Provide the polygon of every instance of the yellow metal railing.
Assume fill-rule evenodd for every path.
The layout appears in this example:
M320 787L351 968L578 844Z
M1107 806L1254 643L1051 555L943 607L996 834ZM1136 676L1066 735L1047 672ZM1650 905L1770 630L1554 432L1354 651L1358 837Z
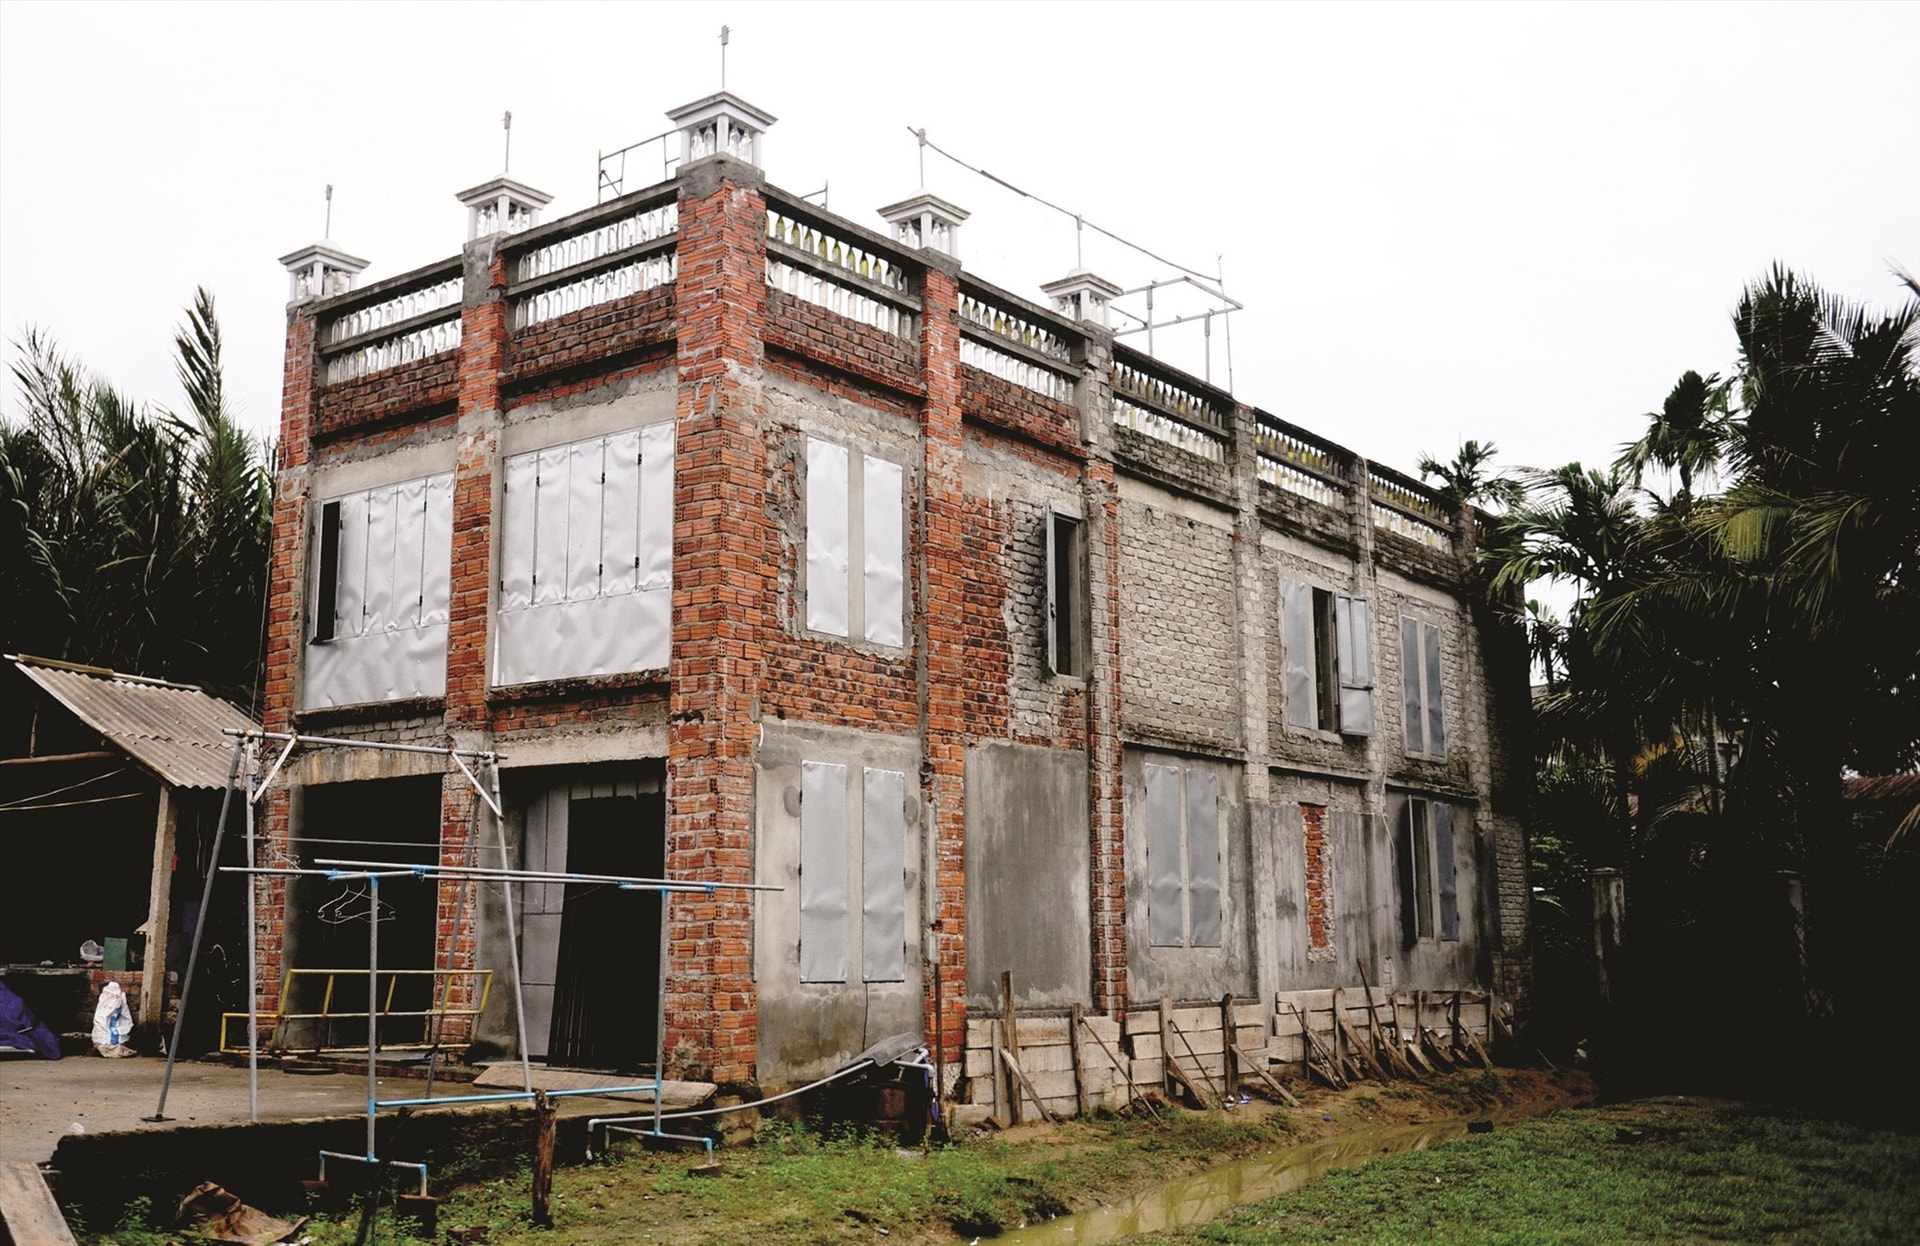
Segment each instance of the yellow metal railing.
M375 1011L381 1050L424 1049L436 1045L448 1019L476 1019L486 1008L491 989L492 969L378 969L373 993L380 1005ZM295 969L287 970L282 983L280 1009L258 1011L258 1022L271 1033L262 1049L311 1052L367 1050L366 1027L369 1011L334 1011L336 987L343 980L364 989L369 973L364 969ZM426 979L433 985L429 999L437 999L439 1005L425 1008L395 1008L395 999L403 980L411 984ZM220 1049L226 1053L245 1053L248 1049L245 1039L235 1042L230 1035L235 1026L244 1035L249 1013L228 1011L221 1016ZM319 1011L287 1011L288 1002L295 1000L299 982L322 981ZM477 985L477 1000L469 1006L452 1006L454 980L465 978ZM390 1035L394 1022L418 1021L418 1037ZM329 1042L337 1028L348 1041ZM357 1030L347 1025L358 1020Z

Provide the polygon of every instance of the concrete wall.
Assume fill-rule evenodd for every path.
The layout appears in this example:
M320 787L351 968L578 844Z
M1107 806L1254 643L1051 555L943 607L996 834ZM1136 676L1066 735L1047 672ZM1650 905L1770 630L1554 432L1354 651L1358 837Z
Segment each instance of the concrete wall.
M845 765L855 777L865 767L916 774L920 749L913 738L790 723L768 725L759 747L755 793L754 874L759 883L785 888L755 897L753 971L760 991L758 1076L784 1085L812 1079L839 1068L868 1046L898 1034L921 1034L924 904L921 879L926 818L916 799L905 829L904 859L906 868L905 975L904 981L864 981L861 953L863 808L855 798L847 806L846 881L851 921L846 931L848 964L845 982L802 982L800 889L802 764L810 761Z
M1250 997L1256 990L1254 894L1268 880L1254 877L1250 819L1240 795L1240 768L1230 763L1129 748L1124 761L1128 974L1128 997L1138 1005L1165 995L1180 1002L1217 1001L1224 992ZM1218 840L1222 870L1220 894L1220 945L1155 946L1149 936L1148 886L1151 871L1147 835L1146 766L1150 764L1212 775L1218 790ZM1189 851L1200 845L1199 827L1188 825Z
M1000 1008L1000 973L1011 969L1017 1007L1061 1009L1091 1000L1090 842L1087 830L1087 770L1085 753L1001 743L969 748L966 761L966 882L969 941L967 1006L988 1013Z

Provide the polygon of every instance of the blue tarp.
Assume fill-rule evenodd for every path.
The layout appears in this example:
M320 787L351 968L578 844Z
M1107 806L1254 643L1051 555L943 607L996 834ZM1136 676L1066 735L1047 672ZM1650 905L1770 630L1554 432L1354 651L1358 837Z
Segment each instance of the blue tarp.
M59 1039L4 982L0 982L0 1047L12 1047L35 1052L50 1060L60 1059Z

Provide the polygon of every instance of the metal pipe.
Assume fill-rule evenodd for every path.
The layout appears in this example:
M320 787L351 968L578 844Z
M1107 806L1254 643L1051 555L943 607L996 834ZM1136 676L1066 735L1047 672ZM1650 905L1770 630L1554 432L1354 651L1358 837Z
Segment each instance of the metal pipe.
M371 912L369 916L368 1005L367 1114L367 1157L370 1162L374 1159L376 1152L377 1058L377 1012L376 1007L377 985L379 909L379 876L375 875L368 880L371 891Z
M290 741L297 739L299 743L311 745L335 745L388 751L446 756L451 750L435 746L396 743L263 731L254 729L223 728L222 735L247 739ZM490 761L498 756L494 752L479 750L453 750L463 756Z
M461 759L457 751L450 747L446 752L448 756L461 771L475 791L487 803L497 819L502 813L501 807L497 799L483 788L471 769Z
M154 1114L146 1119L151 1122L165 1121L164 1110L182 1036L187 1004L206 928L214 879L219 870L219 858L235 783L240 771L242 743L236 739L225 786L213 846L203 890L186 972L177 1006L172 1039L168 1046L163 1082Z
M540 1091L507 1091L473 1095L442 1096L431 1098L418 1097L392 1100L378 1100L378 1107L385 1108L428 1106L455 1106L470 1103L521 1101L531 1099ZM657 1083L640 1083L627 1086L550 1090L544 1092L549 1099L583 1096L605 1096L652 1093L657 1099L659 1088Z
M603 1122L603 1127L609 1132L615 1131L640 1136L654 1137L699 1143L704 1146L708 1163L713 1163L714 1144L710 1138L669 1133L658 1129L642 1129L610 1122ZM589 1139L591 1139L592 1121L589 1125Z
M871 1059L863 1059L823 1078L780 1094L749 1102L708 1108L686 1110L654 1116L655 1121L690 1119L766 1106L806 1093L844 1077L879 1066ZM633 1116L606 1118L590 1118L588 1122L589 1136L596 1125L618 1124L649 1119L644 1116Z
M388 1166L417 1170L420 1179L419 1192L424 1198L427 1194L427 1164L419 1162L388 1160L379 1160L372 1155L358 1156L348 1153L326 1150L320 1150L319 1155L319 1179L324 1182L326 1178L326 1159L330 1157L359 1163L382 1164Z
M515 1025L523 1078L523 1089L530 1094L533 1089L526 1028L526 1015L523 978L511 883L502 882L502 893L506 930L509 943L509 958L513 971L515 994ZM496 811L501 808L499 797L499 767L496 759L489 755L488 761L490 782L495 798L491 807ZM502 862L511 860L504 831L504 819L496 812L495 821L496 839Z
M659 906L659 951L658 998L657 1003L655 1080L659 1082L665 1079L665 1036L667 1025L667 991L670 961L670 896L664 891L657 894ZM654 1128L658 1130L661 1118L662 1102L657 1087L654 1098ZM590 1123L588 1133L589 1145L592 1136Z
M249 1098L250 1123L258 1123L258 1037L257 1030L259 995L258 964L257 896L258 879L249 878L247 890L248 982L249 1018L248 1022ZM247 790L244 813L246 855L249 866L256 866L254 779L257 771L257 748L250 740L246 746L245 779Z
M252 794L255 800L268 789L288 758L301 741L299 735L293 734L286 742L285 746L258 786L257 791Z
M783 891L784 887L777 885L679 881L657 878L517 869L504 867L454 866L333 858L316 858L316 865L336 868L401 870L415 873L466 874L489 879L510 879L514 881L625 884L637 889L656 888L693 892L718 890Z

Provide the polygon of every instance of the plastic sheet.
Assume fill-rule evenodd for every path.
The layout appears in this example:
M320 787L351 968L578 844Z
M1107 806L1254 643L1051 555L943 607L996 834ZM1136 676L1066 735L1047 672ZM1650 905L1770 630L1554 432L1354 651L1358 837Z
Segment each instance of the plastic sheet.
M903 981L905 977L905 823L906 777L903 772L868 768L863 775L863 812L862 978L867 981Z
M800 969L802 982L844 982L847 977L848 944L847 767L836 763L806 762L802 764L800 900Z
M849 605L848 452L844 447L810 438L807 444L806 521L807 565L806 623L809 630L846 637L849 629Z
M331 639L307 644L302 682L302 708L367 703L444 694L452 528L452 477L450 473L407 481L317 503L312 548L321 548L319 525L329 513L338 514L338 554L333 584L322 583L322 559L315 556L310 615L317 616L323 595L330 594L335 607Z

